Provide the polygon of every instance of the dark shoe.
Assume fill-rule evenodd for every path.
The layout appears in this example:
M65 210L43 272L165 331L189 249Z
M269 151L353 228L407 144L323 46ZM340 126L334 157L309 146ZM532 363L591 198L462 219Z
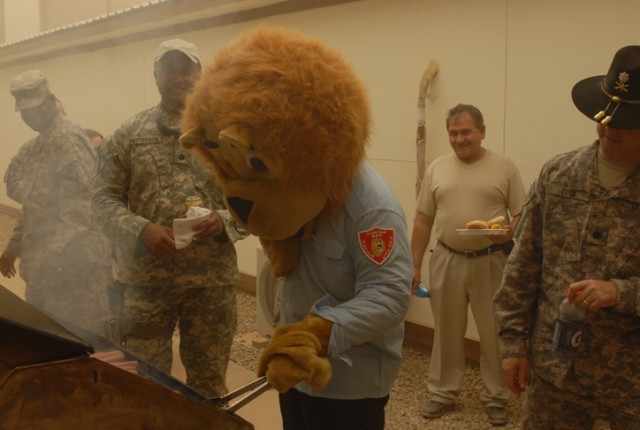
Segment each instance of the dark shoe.
M488 416L490 423L495 426L502 426L508 423L508 420L506 408L502 407L494 406L490 406L486 408L486 412Z
M453 411L455 408L455 404L445 404L436 401L432 401L423 409L422 414L423 417L431 419L440 417L444 415L445 413Z

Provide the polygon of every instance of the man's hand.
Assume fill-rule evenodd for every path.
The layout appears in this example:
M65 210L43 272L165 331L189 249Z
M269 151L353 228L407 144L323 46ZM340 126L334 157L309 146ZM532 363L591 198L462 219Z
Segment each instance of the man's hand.
M193 227L193 231L197 232L194 236L194 240L202 240L211 237L215 237L225 232L225 227L221 217L216 211L211 211L210 216L205 220L199 223Z
M497 244L503 244L513 239L515 231L519 221L520 215L517 215L512 217L510 224L506 225L502 225L502 228L508 230L507 234L499 235L483 235L488 239Z
M175 242L172 231L170 228L154 223L148 223L142 231L141 235L146 245L152 253L162 259L169 260L179 254L185 253L186 249L177 250L175 247Z
M525 391L529 372L528 358L523 357L510 357L502 359L502 368L505 375L507 387L516 395L518 396Z
M13 278L16 274L15 264L16 256L5 250L0 257L0 272L3 276L7 278Z
M568 300L572 303L576 301L592 312L594 312L602 308L615 306L619 300L618 292L613 282L589 279L571 283L568 290L567 295Z
M413 267L412 281L411 292L414 296L416 292L418 287L421 280L421 272L420 268Z
M509 230L506 234L494 234L496 235L491 234L483 235L483 237L485 237L490 240L494 243L499 244L503 244L512 239L513 235L513 233L510 227L511 226L506 225L502 228Z

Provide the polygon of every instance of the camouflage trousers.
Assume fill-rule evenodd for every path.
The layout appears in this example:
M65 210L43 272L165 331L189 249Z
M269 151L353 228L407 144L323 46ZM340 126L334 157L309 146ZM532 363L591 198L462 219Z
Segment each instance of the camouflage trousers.
M523 409L522 430L580 430L591 429L598 417L610 423L611 430L640 430L640 398L613 399L591 397L588 393L578 394L561 390L546 381L534 376L526 388Z
M228 391L226 385L226 373L232 344L237 327L236 289L234 285L194 288L167 283L162 285L144 286L124 284L122 330L125 349L167 374L171 373L173 354L172 345L174 329L178 323L179 331L180 357L186 371L186 384L206 397L220 397Z
M108 302L107 295L107 286L111 281L111 267L97 262L78 265L56 267L45 265L31 275L26 282L25 298L27 302L55 319L60 319L71 323L101 336L107 337Z

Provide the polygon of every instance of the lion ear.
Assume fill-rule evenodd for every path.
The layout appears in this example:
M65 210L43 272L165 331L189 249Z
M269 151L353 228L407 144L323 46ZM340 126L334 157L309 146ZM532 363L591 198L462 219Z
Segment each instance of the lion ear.
M192 149L199 145L203 143L205 139L205 133L203 129L199 128L191 128L184 133L180 136L179 141L182 147L186 149Z

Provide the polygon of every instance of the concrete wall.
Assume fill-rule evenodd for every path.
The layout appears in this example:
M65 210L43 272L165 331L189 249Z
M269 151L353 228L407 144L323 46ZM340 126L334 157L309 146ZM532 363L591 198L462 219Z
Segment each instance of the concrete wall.
M0 174L21 145L32 133L13 110L13 101L8 92L8 84L15 75L27 69L41 68L50 79L51 87L63 102L70 117L81 125L109 134L129 116L159 101L152 75L152 57L157 44L167 37L181 37L197 43L204 59L211 58L217 48L258 23L272 23L294 28L321 39L343 52L370 89L374 118L374 130L368 154L371 161L397 192L411 226L414 210L416 107L418 85L424 69L432 59L440 62L440 71L433 83L426 111L427 123L428 161L450 151L444 125L445 111L459 102L476 104L484 113L487 126L486 147L511 157L519 167L526 187L532 182L543 162L553 155L591 142L595 137L595 125L573 108L569 93L574 83L583 78L605 73L617 48L638 43L637 24L640 13L638 0L582 1L578 4L572 0L459 0L454 2L445 0L278 1L207 1L181 0L85 26L81 29L48 35L18 46L0 47L0 118L3 135ZM257 239L250 238L238 244L240 270L255 275ZM432 320L428 300L414 299L407 319L428 326ZM470 323L468 337L477 337L474 323ZM15 205L2 193L0 203Z

